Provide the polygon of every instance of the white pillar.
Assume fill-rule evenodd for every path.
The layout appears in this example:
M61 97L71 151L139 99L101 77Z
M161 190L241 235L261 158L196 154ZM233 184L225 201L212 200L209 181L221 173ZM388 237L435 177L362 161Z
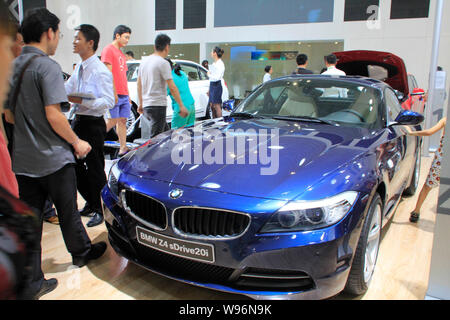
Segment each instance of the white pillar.
M432 116L435 93L436 81L436 73L438 64L439 50L441 29L442 21L442 17L444 1L442 0L437 0L436 6L435 19L433 41L432 52L432 56L430 68L430 74L428 99L425 117L425 129L430 128L433 124L431 123L433 115ZM424 140L424 148L423 152L424 156L429 156L430 137L426 137Z
M176 30L179 32L183 31L184 23L184 1L182 0L176 0Z
M24 18L24 17L23 0L18 0L19 16L19 23L21 24Z

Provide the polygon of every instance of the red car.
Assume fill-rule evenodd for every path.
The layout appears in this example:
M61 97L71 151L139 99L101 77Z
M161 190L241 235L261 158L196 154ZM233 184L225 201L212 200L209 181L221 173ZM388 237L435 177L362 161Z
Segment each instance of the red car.
M392 88L398 91L398 95L404 109L411 110L423 114L426 100L426 94L424 90L418 87L417 82L412 74L408 74L403 59L391 53L386 52L358 50L352 51L334 52L338 59L337 68L343 71L348 75L359 75L383 81L390 85Z

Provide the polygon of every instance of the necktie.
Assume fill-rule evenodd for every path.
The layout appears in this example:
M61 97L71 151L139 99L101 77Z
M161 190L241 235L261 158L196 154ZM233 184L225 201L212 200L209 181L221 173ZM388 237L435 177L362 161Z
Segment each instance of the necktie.
M79 93L81 92L82 82L83 70L83 66L81 63L79 69L78 74L78 78L77 93ZM75 115L79 108L79 104L74 104L74 114L75 112Z

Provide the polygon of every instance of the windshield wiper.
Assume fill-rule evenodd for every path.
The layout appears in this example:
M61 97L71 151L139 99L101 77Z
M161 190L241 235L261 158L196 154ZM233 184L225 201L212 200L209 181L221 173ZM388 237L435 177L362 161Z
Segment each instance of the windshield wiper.
M235 112L230 114L230 117L238 117L252 119L257 118L259 119L264 118L264 117L257 115L252 114L243 112Z
M325 120L318 118L306 116L275 116L272 118L278 120L297 121L302 121L315 122L329 125L336 126L336 124L330 121Z

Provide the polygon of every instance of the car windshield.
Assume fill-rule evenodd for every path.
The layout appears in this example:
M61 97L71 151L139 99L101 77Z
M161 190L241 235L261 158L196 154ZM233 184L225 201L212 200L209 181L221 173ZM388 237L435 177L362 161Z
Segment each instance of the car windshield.
M203 80L207 80L209 79L205 71L201 69L200 68L200 73L195 65L189 65L177 62L188 77L189 81ZM127 65L128 69L127 74L127 81L130 82L137 82L140 63L128 63Z
M300 121L314 121L324 123L333 123L337 125L370 127L375 127L379 122L381 94L379 90L359 83L333 79L305 79L281 79L266 83L249 96L235 111L235 113L248 114L257 117L269 117L277 119Z

